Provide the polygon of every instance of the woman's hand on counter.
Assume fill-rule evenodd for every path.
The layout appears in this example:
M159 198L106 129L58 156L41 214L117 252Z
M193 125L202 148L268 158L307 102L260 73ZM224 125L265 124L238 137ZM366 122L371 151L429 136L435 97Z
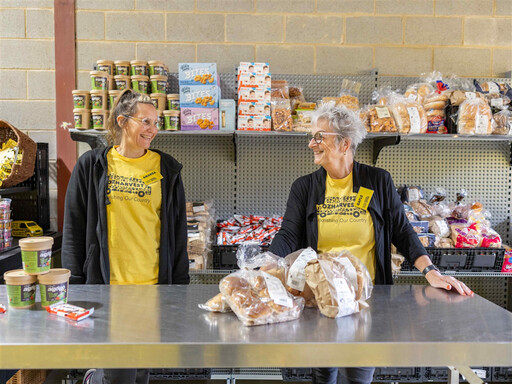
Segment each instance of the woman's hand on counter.
M473 296L474 294L464 283L458 280L452 276L444 275L439 272L435 270L430 270L425 276L427 280L432 287L445 289L446 290L452 290L464 296Z

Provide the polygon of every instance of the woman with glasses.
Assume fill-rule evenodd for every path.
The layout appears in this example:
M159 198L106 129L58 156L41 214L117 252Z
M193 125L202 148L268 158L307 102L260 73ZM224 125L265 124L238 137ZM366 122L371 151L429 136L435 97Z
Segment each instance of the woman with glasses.
M431 286L457 292L461 295L473 295L472 291L463 283L452 277L441 275L430 259L407 218L402 204L389 173L385 170L358 163L354 159L357 148L366 136L366 131L357 115L343 106L335 106L332 102L321 105L312 115L312 135L309 141L309 148L314 152L314 162L322 168L296 180L292 185L282 226L269 248L271 252L283 256L302 248L311 247L320 253L348 250L365 264L375 284L392 284L391 255L391 243L418 269L422 271ZM313 373L313 383L372 383L374 368L314 368Z
M80 157L72 173L66 195L63 233L62 256L62 266L71 270L71 283L86 284L189 284L189 265L187 253L186 203L181 176L182 165L169 155L149 148L158 131L157 124L157 112L149 97L126 89L119 96L112 107L108 123L108 140L115 145L90 151ZM105 370L96 374L91 369L85 376L84 383L149 383L149 370Z

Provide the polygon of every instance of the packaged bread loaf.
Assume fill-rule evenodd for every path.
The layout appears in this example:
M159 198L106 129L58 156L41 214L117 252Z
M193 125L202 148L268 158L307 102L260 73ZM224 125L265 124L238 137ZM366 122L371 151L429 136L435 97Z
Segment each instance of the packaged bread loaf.
M265 272L252 270L242 270L231 274L222 279L218 286L220 290L230 307L244 325L249 326L258 325L296 320L300 317L304 306L304 299L300 297L295 297L288 293L279 279Z
M366 117L368 126L369 128L369 132L397 132L397 128L392 114L390 110L387 106L369 106L367 112Z
M448 131L445 123L446 117L445 109L448 101L448 96L444 92L439 94L437 90L426 97L424 100L423 106L427 117L427 133L437 133L441 134L448 133Z
M217 294L217 295L210 299L204 304L198 304L199 308L212 312L216 312L223 313L231 312L231 307L230 309L229 305L223 296L222 293Z
M458 106L468 99L482 98L483 96L481 93L473 91L454 90L449 94L449 98L451 105L456 106Z
M413 101L417 101L418 103L423 104L426 97L432 93L435 89L428 83L419 83L415 84L409 85L404 94L405 98Z
M481 98L476 98L471 100L467 100L460 105L458 114L457 127L459 134L468 135L490 135L492 132L492 127L491 123L492 115L491 110L486 100Z
M367 306L366 300L370 298L373 286L367 269L358 259L346 251L333 254L321 254L318 259L311 260L307 265L305 270L307 283L314 293L319 309L324 316L334 318L349 315L357 312L362 308Z
M285 259L290 267L288 270L286 281L286 290L295 296L300 296L304 298L306 307L317 307L314 295L306 281L305 269L309 261L317 259L317 254L312 248L308 247L308 248L296 251L286 256Z
M413 134L426 133L427 129L427 119L424 108L418 102L403 98L396 98L392 101L391 110L399 132L405 134Z
M492 134L499 135L509 135L511 132L512 112L507 109L504 109L499 112L494 114L492 124Z

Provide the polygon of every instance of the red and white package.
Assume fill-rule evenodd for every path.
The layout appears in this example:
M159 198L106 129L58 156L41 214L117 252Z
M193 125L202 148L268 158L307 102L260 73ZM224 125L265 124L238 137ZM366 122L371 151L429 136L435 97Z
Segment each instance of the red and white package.
M6 311L6 307L2 304L0 304L0 314L3 313L7 312Z
M452 225L451 230L452 230L452 234L451 238L456 248L470 248L479 247L482 241L482 237L480 233L477 229L475 224L469 226L461 225Z
M80 321L88 317L94 313L94 308L87 309L80 307L68 304L57 303L47 307L47 311L51 314L58 315L56 316L64 317L76 321Z

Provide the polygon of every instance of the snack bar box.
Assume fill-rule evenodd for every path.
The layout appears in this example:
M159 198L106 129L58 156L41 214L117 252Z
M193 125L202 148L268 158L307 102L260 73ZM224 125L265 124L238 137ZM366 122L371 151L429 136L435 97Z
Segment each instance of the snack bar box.
M238 74L247 73L254 73L260 75L265 75L270 73L269 68L269 63L265 63L245 62L240 62L240 64L238 68Z
M271 116L266 116L262 115L262 116L255 115L253 116L238 116L238 130L247 131L271 131Z
M201 85L189 85L184 86L180 86L180 108L218 108L219 104L219 100L221 96L220 88L215 85L207 85L209 86Z
M181 131L200 130L219 130L219 112L218 108L181 108Z
M216 63L178 63L179 81L179 85L220 85L218 76Z

